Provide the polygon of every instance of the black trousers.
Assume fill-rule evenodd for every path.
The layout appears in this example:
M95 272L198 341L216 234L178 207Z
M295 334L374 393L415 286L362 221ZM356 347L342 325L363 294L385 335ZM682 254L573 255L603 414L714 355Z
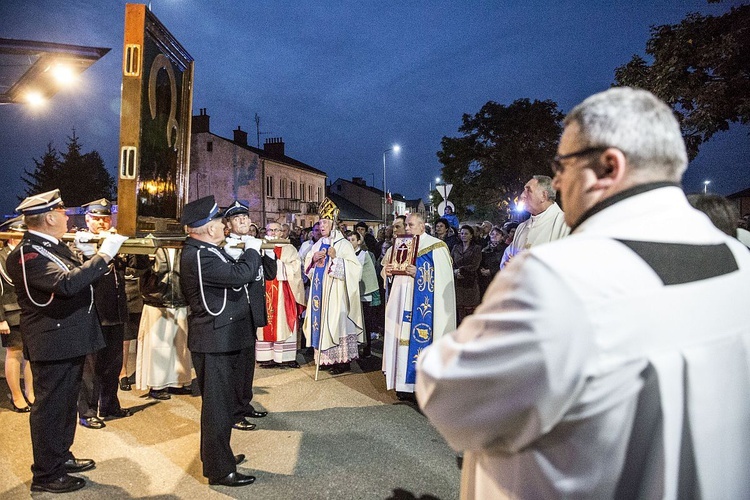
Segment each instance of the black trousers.
M119 375L121 368L123 356L122 346L125 326L121 325L110 325L101 327L105 343L105 347L96 352L86 356L80 393L78 399L78 412L80 417L94 417L99 413L106 415L116 413L121 408L117 394L119 386Z
M226 353L192 353L193 365L196 371L196 379L202 395L201 419L200 454L203 465L203 475L210 479L219 479L237 470L230 442L231 434L237 402L236 391L237 378L241 376L241 372L244 368L240 350Z
M238 377L236 381L235 391L237 400L234 416L235 422L241 420L246 413L253 410L251 403L253 396L253 383L255 367L255 348L253 342L253 346L240 351L240 359L238 369Z
M30 429L34 462L31 468L33 475L33 483L43 483L53 481L65 475L64 462L74 457L70 450L74 440L76 425L76 399L80 389L85 356L57 361L31 361L34 391L36 399L30 414Z

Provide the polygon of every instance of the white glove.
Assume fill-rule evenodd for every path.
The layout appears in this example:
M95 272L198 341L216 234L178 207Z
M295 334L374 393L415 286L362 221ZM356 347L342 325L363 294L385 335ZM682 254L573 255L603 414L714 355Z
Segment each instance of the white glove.
M276 254L275 256L274 250L270 249L266 249L265 251L264 249L264 255L270 258L275 260L276 258Z
M90 232L86 231L75 232L74 246L85 256L90 257L96 254L96 243L92 242L96 237Z
M229 255L235 260L236 260L242 255L243 251L242 249L236 246L243 240L239 239L230 237L225 238L226 243L223 248L225 252Z
M105 238L100 245L99 252L109 256L112 259L117 255L120 248L124 241L125 241L129 238L127 236L116 234L111 234Z
M245 245L245 251L252 249L260 254L262 240L248 235L243 235L241 238Z

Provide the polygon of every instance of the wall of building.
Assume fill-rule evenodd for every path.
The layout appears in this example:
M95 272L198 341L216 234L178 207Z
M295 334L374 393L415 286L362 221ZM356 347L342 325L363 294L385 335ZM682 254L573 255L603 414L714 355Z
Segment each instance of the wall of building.
M318 205L325 197L325 176L300 168L269 159L264 159L267 191L266 196L266 212L267 220L290 224L303 227L311 226L318 218L317 211Z
M343 197L365 210L375 215L381 215L383 212L383 202L382 195L378 192L374 192L367 188L343 179L339 179L331 185L331 192L335 194Z
M210 194L214 196L219 207L227 207L236 199L249 207L251 218L256 224L262 220L261 181L262 177L261 160L259 155L230 141L210 133L192 133L190 159L189 190L188 200L191 201Z

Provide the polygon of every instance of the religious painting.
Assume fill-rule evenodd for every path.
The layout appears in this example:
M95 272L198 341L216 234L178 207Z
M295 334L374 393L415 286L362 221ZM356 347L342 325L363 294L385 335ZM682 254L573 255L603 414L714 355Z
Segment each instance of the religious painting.
M118 200L119 210L118 231L129 236L148 234L183 232L178 220L187 197L194 60L162 23L143 4L126 4L123 56L123 75L121 109L120 150L120 164L118 180Z
M418 235L403 235L396 237L391 252L391 257L389 263L392 267L391 273L394 275L407 275L406 270L408 266L415 265L418 247L418 243L419 239Z

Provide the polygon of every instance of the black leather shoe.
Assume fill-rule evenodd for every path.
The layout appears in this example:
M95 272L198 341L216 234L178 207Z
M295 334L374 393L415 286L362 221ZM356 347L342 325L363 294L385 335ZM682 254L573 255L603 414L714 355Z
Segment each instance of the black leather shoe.
M216 479L209 479L209 485L220 485L224 486L235 487L247 485L251 484L257 479L253 476L247 475L237 472L233 472L222 478Z
M131 385L129 381L128 377L122 377L119 382L119 386L120 390L125 391L131 391Z
M280 365L271 359L270 361L266 361L258 362L258 366L262 367L263 368L272 368L279 367Z
M255 429L256 425L248 422L244 419L237 421L233 426L233 428L238 430L245 431L250 431Z
M79 425L92 429L101 429L107 425L99 418L94 416L95 417L83 417L79 418Z
M31 492L38 492L42 491L54 493L64 493L74 491L83 488L87 482L82 478L71 476L67 474L53 481L46 483L38 483L32 482L31 487Z
M283 368L284 367L295 368L300 368L300 366L298 362L296 361L291 361L282 363Z
M68 473L77 473L89 470L95 468L95 461L91 459L74 459L67 460L64 464L65 471Z
M109 413L105 414L100 413L102 420L106 421L111 420L128 417L132 415L132 412L128 409L121 408L114 412Z
M149 392L148 396L153 399L162 400L167 400L171 399L171 395L166 391L168 390L157 390L151 389Z
M266 416L267 416L268 412L264 411L257 411L253 409L245 413L246 418L247 417L254 418L262 418Z
M192 393L192 389L189 385L188 387L169 387L167 390L168 394L183 395L191 395Z
M351 371L351 367L349 363L341 363L343 364L338 364L331 369L330 372L332 375L336 375Z
M11 398L11 403L13 411L19 413L27 413L31 411L31 409L29 405L20 408L16 406L12 399Z
M242 463L245 459L245 455L243 454L239 454L234 456L235 464L238 465Z

